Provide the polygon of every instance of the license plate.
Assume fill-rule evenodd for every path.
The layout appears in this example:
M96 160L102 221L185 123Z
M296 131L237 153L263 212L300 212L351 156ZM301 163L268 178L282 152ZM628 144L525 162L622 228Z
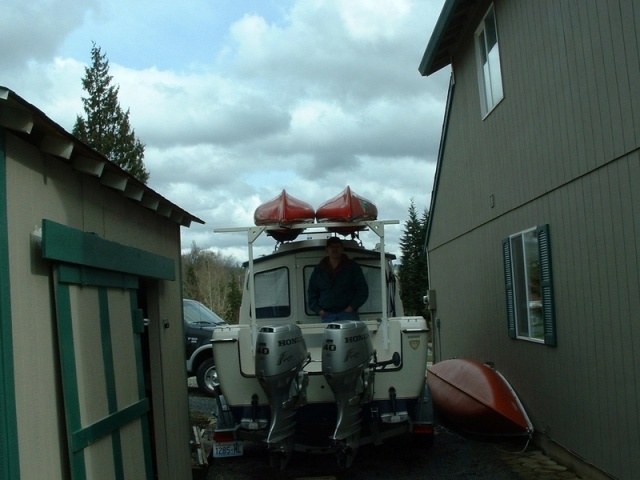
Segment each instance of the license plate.
M241 456L243 455L243 450L244 442L240 441L232 441L228 442L214 442L213 447L213 458L219 458Z

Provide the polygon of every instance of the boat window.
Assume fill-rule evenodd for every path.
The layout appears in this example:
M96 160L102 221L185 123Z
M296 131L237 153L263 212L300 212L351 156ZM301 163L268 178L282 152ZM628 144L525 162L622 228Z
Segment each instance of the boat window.
M382 309L381 295L380 290L380 268L366 265L361 265L362 270L369 289L369 295L367 301L360 307L359 312L361 314L380 314ZM308 287L311 275L315 267L315 265L304 266L304 276L305 288L304 292L305 298L305 311L307 315L314 315L316 314L309 309L307 295Z
M257 273L254 278L255 288L256 314L256 318L274 318L289 317L291 314L289 282L289 272L286 267L276 269Z
M376 267L366 266L362 266L363 273L369 288L369 295L367 301L360 307L359 311L361 314L368 313L375 313L380 314L382 309L381 295L380 290L380 268Z

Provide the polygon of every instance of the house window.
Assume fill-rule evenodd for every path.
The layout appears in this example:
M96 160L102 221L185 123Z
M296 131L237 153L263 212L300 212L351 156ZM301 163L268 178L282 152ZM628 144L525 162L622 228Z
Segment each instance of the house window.
M476 54L478 65L478 77L483 118L502 100L503 96L498 38L494 8L492 5L475 32Z
M543 225L512 235L503 241L503 248L508 324L509 337L555 346L557 344L553 300L553 289L551 271L551 256L548 225Z

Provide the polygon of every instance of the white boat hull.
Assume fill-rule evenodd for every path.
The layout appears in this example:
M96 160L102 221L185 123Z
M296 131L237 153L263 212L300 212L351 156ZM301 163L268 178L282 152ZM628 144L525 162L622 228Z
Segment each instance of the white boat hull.
M401 354L401 363L399 367L390 366L375 374L375 383L374 400L387 400L389 388L394 387L398 398L418 398L424 385L427 357L427 330L425 320L421 317L401 317L389 319L389 347L385 348L383 336L377 321L367 321L378 362L390 360L395 351ZM255 371L255 354L252 342L252 333L249 325L233 325L216 329L213 334L215 364L225 399L230 406L250 406L252 395L258 395L260 405L268 405L267 399L258 382ZM334 402L334 397L322 373L321 365L323 324L300 325L312 360L305 369L309 374L309 384L307 390L307 403L317 403Z

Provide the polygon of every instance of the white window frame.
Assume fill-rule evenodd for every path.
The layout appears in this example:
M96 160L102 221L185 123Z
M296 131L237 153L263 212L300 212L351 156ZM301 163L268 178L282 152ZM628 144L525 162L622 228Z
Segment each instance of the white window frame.
M531 228L510 236L509 241L511 252L511 266L513 274L514 292L514 301L516 321L516 338L535 342L544 343L544 325L542 315L542 299L540 295L540 260L538 250L538 241L535 228Z
M498 32L494 6L491 5L479 25L475 32L475 39L478 80L481 105L481 111L483 119L487 117L500 102L504 97L499 49Z

